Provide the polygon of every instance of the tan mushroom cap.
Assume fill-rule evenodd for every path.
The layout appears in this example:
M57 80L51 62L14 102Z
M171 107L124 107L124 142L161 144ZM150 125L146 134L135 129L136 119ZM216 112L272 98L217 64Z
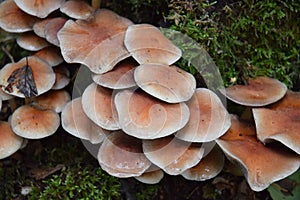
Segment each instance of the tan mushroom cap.
M74 99L65 106L62 111L61 116L61 121L63 129L65 130L72 135L78 138L88 140L93 144L95 144L99 143L103 141L107 134L109 134L109 131L103 129L90 120L86 115L83 110L81 101L81 97L79 98Z
M14 96L12 95L10 95L4 92L2 88L0 88L0 98L3 102L4 101L14 98Z
M219 148L214 147L209 153L209 154L202 158L200 162L196 165L184 171L181 175L188 180L203 181L213 178L219 174L222 170L224 165L224 160L225 162L224 156L222 152Z
M41 20L40 20L34 23L33 28L34 33L40 37L45 38L46 38L45 31L46 26L48 22L49 22L54 18L46 18Z
M146 156L151 162L159 167L167 173L171 175L178 175L187 169L192 167L196 165L200 161L203 156L204 152L204 148L201 148L201 145L194 144L180 140L172 136L170 136L152 140L143 140L143 151Z
M65 88L70 82L70 73L67 67L63 65L59 66L58 66L53 69L56 75L55 83L54 84L52 88L52 90L57 90Z
M251 79L248 81L248 85L236 85L226 88L225 91L222 91L227 98L238 104L244 105L247 106L264 106L275 102L282 98L285 94L287 90L287 89L286 85L275 79L266 77L258 77L254 79Z
M75 22L71 20L68 20L63 28L59 31L58 36L60 42L62 54L66 62L73 63L80 63L88 66L91 71L98 74L100 73L104 73L110 70L120 61L130 56L123 44L126 28L133 23L125 18L121 17L113 12L105 9L100 9L95 12L94 16L86 20L78 20Z
M189 111L187 106L185 103L171 104L166 103L155 98L142 91L123 90L117 93L114 100L118 115L119 119L120 126L124 132L132 136L142 139L153 139L163 137L170 135L185 126L189 118Z
M35 33L31 32L25 32L27 33L23 33L17 37L16 41L19 46L26 50L33 51L37 51L42 49L50 45L46 40L36 35Z
M35 22L39 19L33 16L29 15L21 10L15 3L14 0L4 0L0 5L0 27L4 30L8 32L20 33L32 30L32 28Z
M36 16L40 18L44 18L46 17L52 12L58 9L64 2L64 0L53 0L49 1L41 0L33 0L35 1L29 0L14 0L18 7L30 15Z
M66 1L60 8L60 11L65 14L72 18L79 19L88 19L92 14L95 11L93 7L90 6L87 2L83 1L73 0L68 0L70 1Z
M39 95L44 93L51 89L55 81L55 74L53 71L52 67L48 65L49 64L39 58L34 56L29 56L28 59L28 64L31 68L32 71L35 84L38 94ZM0 85L2 85L2 89L6 87L9 83L8 84L8 79L13 72L18 69L24 66L26 66L27 62L25 57L18 62L16 63L10 63L6 65L1 69L0 74ZM24 98L25 97L14 85L13 87L13 91L9 94L20 97ZM3 90L3 91L8 93L8 92Z
M138 176L142 174L150 167L151 163L146 157L143 153L142 148L142 143L139 139L129 136L121 131L117 131L112 133L107 137L104 140L99 150L98 155L98 160L101 167L105 170L111 175L118 177L129 177Z
M42 109L36 106L32 105L23 105L14 111L14 112L11 119L11 125L14 132L18 135L25 138L30 139L40 139L51 135L54 134L60 125L60 117L55 111Z
M137 67L134 72L134 78L138 86L146 92L155 97L163 101L170 103L177 103L189 100L195 92L196 86L196 81L193 75L183 70L178 67L159 64L144 64Z
M64 90L51 90L39 96L34 98L33 101L36 104L41 108L44 109L49 109L55 111L56 113L60 113L65 106L71 99L71 98L68 92Z
M177 47L167 38L166 38L158 28L149 24L140 24L134 25L129 26L126 32L125 37L124 44L128 50L138 63L142 64L151 63L158 63L168 65L170 65L174 63L180 58L182 54L181 50Z
M255 129L254 124L239 120L237 116L232 116L232 125L226 134L219 139L216 140L218 144L229 159L239 164L243 169L244 174L252 190L257 191L261 191L267 188L273 182L283 179L296 171L300 166L300 156L290 151L281 147L269 147L264 145L256 139Z
M288 91L284 98L267 108L258 108L252 109L257 131L257 136L260 141L267 143L275 140L280 142L294 151L300 155L300 133L299 135L300 127L300 92L296 92Z
M179 130L175 135L177 137L182 140L192 142L207 142L212 141L218 138L224 134L230 127L231 123L230 116L226 109L217 95L212 91L208 89L204 88L197 88L192 98L187 102L190 112L190 117L188 122L185 127Z
M14 153L19 149L21 148L23 142L23 138L15 134L11 128L11 127L9 123L4 121L0 121L0 159L4 159L4 158L8 157Z
M51 46L44 48L34 54L34 56L36 56L47 62L51 67L56 66L62 63L63 61L62 55L61 54L60 49L54 46Z
M99 126L105 129L110 130L116 130L120 129L119 123L118 120L117 112L113 102L113 91L109 89L100 86L95 83L92 83L87 87L83 93L82 97L82 101L83 109L87 116L95 123Z
M57 35L59 31L63 27L67 20L65 18L59 17L58 17L51 19L45 26L45 37L48 42L54 45L59 47L60 46L58 38L58 35ZM74 40L77 42L79 41ZM73 43L75 42L73 41L72 41Z
M143 183L148 184L155 184L159 183L164 176L164 172L158 167L156 165L152 164L142 175L134 177L134 178Z
M124 89L132 87L137 85L136 84L134 78L134 69L137 65L136 63L131 60L125 59L116 65L112 70L107 72L103 74L93 74L92 77L93 81L99 85L109 88L114 89Z

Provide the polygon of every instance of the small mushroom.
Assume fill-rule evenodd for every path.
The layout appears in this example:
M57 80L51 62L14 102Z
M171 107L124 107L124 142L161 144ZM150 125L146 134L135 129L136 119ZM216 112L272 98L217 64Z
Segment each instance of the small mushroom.
M137 67L134 72L134 78L138 86L146 92L155 97L163 101L170 103L177 103L189 100L192 96L196 88L196 81L194 77L189 73L175 66L171 66L159 64L144 64Z
M276 79L265 77L255 77L257 78L248 80L248 85L236 85L229 87L224 90L221 91L227 98L238 104L248 106L264 106L275 102L281 99L286 93L287 89L286 85L282 83Z
M40 58L46 62L51 66L53 67L58 65L62 63L63 61L62 54L61 56L60 49L54 46L50 46L45 48L44 48L34 54L34 56L36 56Z
M122 178L132 177L141 175L151 166L151 162L147 159L143 152L142 147L142 141L136 138L129 136L121 131L117 131L108 135L104 140L99 150L98 156L98 160L101 167L111 175Z
M199 162L203 156L204 152L204 148L201 147L201 145L193 144L178 139L172 136L170 136L152 140L143 140L143 151L146 156L151 162L159 167L167 173L171 175L179 175L184 171L194 166L199 163Z
M261 191L267 188L271 183L285 178L295 172L300 166L300 156L289 150L281 147L264 146L261 142L256 139L255 127L254 124L249 122L240 120L237 116L231 116L231 126L227 133L220 138L216 140L217 143L230 160L241 166L243 170L242 170L252 190L257 191Z
M153 97L142 91L123 90L123 91L118 92L115 96L114 102L117 110L119 121L120 126L124 132L132 136L142 139L153 139L163 137L170 135L185 126L189 118L189 111L187 106L185 103L171 104L161 101Z
M34 33L40 37L45 38L46 38L45 32L45 28L48 22L49 22L54 18L46 18L41 20L40 20L34 23L33 28Z
M140 64L153 63L151 64L158 63L168 65L170 65L174 63L180 58L182 54L180 49L173 44L170 40L166 38L158 28L149 24L140 24L134 25L129 26L126 32L125 37L124 43L126 47L130 53L135 59Z
M61 116L62 128L72 135L78 138L84 139L85 140L89 140L92 144L96 144L101 142L104 140L105 136L109 134L109 131L103 129L90 120L86 115L83 110L81 100L82 102L81 97L79 98L74 99L66 105L62 111Z
M197 88L192 98L187 102L190 112L190 117L188 123L182 129L178 130L175 136L182 140L192 142L209 142L214 140L218 138L224 134L230 127L231 123L229 114L219 98L215 93L208 89L204 88Z
M143 183L148 184L155 184L159 183L164 176L164 172L158 167L156 165L152 164L143 174L139 176L135 176L134 178Z
M67 20L65 18L59 17L57 17L52 19L46 23L45 28L45 37L48 42L58 47L60 46L57 34L58 34L59 30L63 27Z
M32 32L25 32L27 33L23 33L17 37L16 41L19 46L26 50L33 51L37 51L42 49L50 45L46 40L38 36Z
M66 1L60 8L60 11L65 14L72 18L77 19L88 19L92 14L95 10L94 8L90 6L87 2L83 1L73 0L68 0L70 1Z
M124 44L123 45L126 28L133 23L129 20L120 16L109 10L103 9L99 9L94 14L94 15L87 20L76 20L76 23L72 20L68 20L62 29L58 33L58 37L61 47L61 51L65 61L69 63L80 63L85 65L93 72L99 74L104 73L112 69L120 61L130 56L129 52L125 49Z
M37 106L28 104L20 107L13 112L11 119L11 126L14 132L18 135L24 138L31 139L40 139L51 135L55 133L58 128L60 124L60 118L58 114L54 111L49 109L42 109Z
M53 69L55 74L56 74L56 77L55 82L52 88L52 90L57 90L62 89L67 86L70 82L70 77L69 79L70 73L67 67L63 65L60 66L58 66Z
M23 143L23 138L15 134L11 128L10 124L9 123L4 121L0 121L0 159L3 159L10 156L11 155L21 148L21 147Z

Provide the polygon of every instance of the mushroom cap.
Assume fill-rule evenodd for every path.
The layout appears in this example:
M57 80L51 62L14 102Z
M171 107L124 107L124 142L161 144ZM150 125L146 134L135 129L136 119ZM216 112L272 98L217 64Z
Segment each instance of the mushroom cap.
M224 134L230 127L231 123L230 116L226 109L219 98L215 93L208 89L204 88L197 88L192 98L187 102L190 112L190 117L188 123L182 129L178 130L175 136L182 140L192 142L207 142L212 141L218 138Z
M288 91L284 98L266 108L258 108L252 109L257 131L257 136L259 140L265 143L275 140L280 142L294 151L300 155L300 136L299 132L300 128L300 92L296 92Z
M178 139L172 136L171 136L161 138L152 140L143 140L143 151L146 156L151 162L159 167L167 173L171 175L178 175L187 169L192 167L196 165L200 161L203 156L204 152L204 148L199 145L192 144Z
M100 86L95 83L92 83L87 87L83 93L82 97L82 101L83 109L87 116L95 123L99 126L105 129L110 130L116 130L120 129L117 113L115 106L113 102L113 91L109 89Z
M128 177L139 176L142 174L150 167L151 163L146 157L143 153L142 148L142 143L139 139L129 136L121 131L116 131L107 136L104 140L99 150L98 155L98 160L101 167L111 175L118 177Z
M37 0L31 1L33 0L14 0L18 7L22 10L30 15L37 16L35 17L43 18L47 17L50 13L57 9L63 4L65 0L50 0L52 1Z
M166 103L155 98L142 91L123 90L117 93L114 100L118 115L119 119L119 124L123 131L132 136L142 139L153 139L163 137L170 135L185 126L189 118L189 111L187 106L185 103L171 104Z
M4 121L0 121L0 159L4 159L4 158L8 157L14 153L19 149L21 148L23 142L23 138L15 134L11 128L11 127L9 123Z
M62 89L67 86L70 82L70 77L69 79L70 73L67 67L63 65L59 66L58 66L53 69L56 75L56 79L54 84L52 88L53 90L57 90Z
M275 79L266 77L256 77L255 79L251 79L248 81L248 85L236 85L226 88L225 91L221 91L227 98L238 104L248 106L264 106L275 102L282 98L286 93L287 89L286 85Z
M112 89L124 89L136 86L136 84L134 78L134 69L137 65L136 63L131 60L125 59L116 65L112 70L107 72L103 74L93 74L92 77L93 81L99 85Z
M46 22L45 29L45 37L48 42L54 45L59 47L60 46L58 36L59 29L60 31L64 25L65 24L67 20L65 18L59 17L57 17L52 19L47 23Z
M202 158L198 164L184 171L181 175L188 180L203 181L213 178L219 174L222 170L224 165L224 160L225 162L224 156L222 152L219 148L214 147L210 153L203 158Z
M252 190L257 191L261 191L267 188L273 182L283 179L296 171L300 166L300 156L289 150L281 147L270 147L264 146L261 142L256 139L255 128L253 123L251 123L239 120L237 116L231 116L232 124L228 132L219 139L215 140L230 160L238 163L242 168L244 174Z
M56 113L60 113L65 106L71 99L71 98L68 92L64 90L51 90L39 96L34 98L33 101L36 104L41 108L44 109L49 109L55 111Z
M8 32L20 33L32 30L32 28L35 22L39 19L35 17L27 14L20 9L19 8L14 1L15 0L5 0L7 1L3 1L0 5L0 27L4 30Z
M60 117L55 111L47 109L42 109L36 106L27 104L22 106L15 110L12 116L11 121L11 125L14 132L18 135L24 138L31 139L40 139L54 134L60 125Z
M144 64L137 67L134 72L134 78L138 86L146 92L155 97L163 101L170 103L177 103L189 100L192 96L196 88L196 81L193 75L175 66L171 66L159 64Z
M124 43L126 47L130 53L135 59L139 64L154 63L158 63L168 65L170 65L174 63L180 58L182 54L181 50L177 47L167 38L166 38L158 28L149 24L139 24L137 25L133 25L129 26L126 32L125 37Z
M47 18L40 20L34 23L34 24L32 28L35 34L39 36L39 37L46 38L45 32L45 28L48 22L49 22L54 18Z
M34 80L38 95L42 94L51 89L55 81L55 74L53 71L52 67L50 66L44 61L37 57L33 56L29 56L28 59L28 64L31 68ZM1 85L4 92L6 92L12 95L24 98L24 94L19 91L19 89L14 86L13 87L13 91L10 93L7 91L3 89L4 88L9 85L8 80L14 71L19 69L27 65L26 58L22 58L19 62L15 63L10 63L6 65L1 69L0 74L0 85Z
M14 96L12 95L10 95L4 92L2 88L0 88L0 98L3 102L4 101L14 98Z
M48 63L51 67L56 66L62 63L63 61L63 59L61 54L60 49L54 46L51 46L44 48L34 54L34 56L36 56Z
M143 183L148 184L155 184L159 183L164 176L164 172L158 167L156 165L152 164L142 175L134 177L134 178Z
M106 135L110 132L104 129L103 129L90 120L86 115L83 110L81 100L82 102L81 97L74 99L68 103L67 104L63 109L61 115L62 128L72 135L79 138L83 139L88 140L93 144L99 143L103 141Z
M23 33L17 37L16 41L18 45L22 48L26 50L33 51L37 51L42 49L50 45L46 40L38 36L32 32L25 32L27 33Z
M62 29L58 33L58 37L61 47L61 51L65 61L71 63L80 63L85 65L93 72L98 74L100 73L104 73L110 70L120 61L130 56L129 52L125 48L123 44L126 28L133 23L125 18L121 17L113 12L105 9L99 9L94 14L94 15L87 20L78 20L75 22L72 20L68 20Z
M87 2L83 1L73 0L68 0L70 1L66 1L60 8L60 11L65 14L72 18L79 19L88 19L92 14L95 11L93 7L90 6Z

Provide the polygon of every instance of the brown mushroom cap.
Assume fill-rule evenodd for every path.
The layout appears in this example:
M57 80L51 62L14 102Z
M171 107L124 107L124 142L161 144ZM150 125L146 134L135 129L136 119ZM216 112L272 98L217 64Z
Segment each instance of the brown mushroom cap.
M46 22L45 29L45 37L48 42L54 45L59 47L60 46L58 37L57 33L58 35L59 30L61 30L64 25L65 24L67 20L65 18L59 17L58 17L51 19L47 24ZM74 44L74 41L73 42Z
M275 79L266 77L258 77L254 79L251 79L248 81L248 85L236 85L226 88L225 91L220 91L229 99L236 103L247 106L264 106L275 102L282 98L285 94L287 90L287 89L286 85Z
M14 0L18 7L30 15L36 16L40 18L44 18L46 17L52 12L60 7L64 2L64 0L50 0L52 1L37 0L31 1L33 0Z
M3 102L4 101L14 98L14 96L12 95L10 95L6 93L1 89L3 88L0 88L0 98Z
M228 132L219 139L216 140L219 145L228 158L238 163L243 169L244 174L252 190L257 191L261 191L267 188L273 182L283 179L296 171L300 166L300 156L290 151L281 147L268 147L264 145L256 139L255 129L254 124L239 120L236 116L232 116L231 121L232 125Z
M34 54L34 56L36 56L47 62L51 67L56 66L62 63L63 61L62 55L61 54L60 49L54 46L51 46L44 48Z
M212 141L218 138L224 134L230 127L231 123L229 114L219 98L215 93L208 89L204 88L197 88L192 98L187 102L190 112L190 118L186 126L178 131L175 136L182 140L192 142L207 142Z
M166 38L158 28L149 24L140 24L134 25L129 26L126 32L125 37L124 44L128 50L138 63L142 64L151 63L158 63L168 65L170 65L174 63L180 58L182 54L180 49L173 44L170 40Z
M175 66L171 66L159 64L144 64L137 67L134 72L134 78L138 86L146 92L155 97L163 101L170 103L177 103L189 100L192 96L196 88L196 81L194 77L189 73Z
M10 124L9 123L4 121L0 121L0 159L6 158L14 153L19 149L21 148L23 142L23 138L16 135L11 128Z
M110 70L120 61L130 56L129 52L125 48L123 44L126 28L133 23L125 18L121 17L113 12L105 9L101 9L96 11L93 17L91 17L87 20L78 20L75 22L71 20L68 20L62 29L58 32L58 36L61 47L62 54L67 63L80 63L88 66L91 71L98 74L100 73L104 73Z
M159 167L167 173L171 175L176 175L180 174L187 169L192 167L196 165L200 161L203 156L204 152L204 148L201 148L201 145L197 145L186 142L178 139L172 136L170 136L152 140L143 140L143 151L146 156L151 162Z
M142 148L142 143L139 139L129 136L121 131L116 132L112 133L107 137L104 140L99 150L98 156L98 160L102 169L106 170L110 174L117 177L128 177L139 176L142 174L150 167L151 163L146 157L143 153Z
M142 139L153 139L162 137L170 135L185 126L189 118L189 111L187 106L185 103L171 104L166 103L155 98L141 91L124 90L117 93L114 100L118 115L120 125L123 131L132 136Z
M155 184L159 183L164 176L164 172L158 167L156 165L152 164L142 175L134 177L134 178L143 183L148 184Z
M87 19L91 16L94 11L94 8L90 6L87 2L83 1L73 0L68 0L70 1L66 1L60 8L60 11L65 14L72 18L79 19Z
M97 125L88 118L84 112L82 107L81 98L78 98L74 99L65 106L62 111L61 116L62 128L72 135L79 138L83 139L88 140L93 144L99 143L103 141L107 133L109 135L109 131L103 129Z
M257 136L259 140L265 143L275 140L280 142L294 151L300 155L300 136L299 132L300 128L300 92L296 92L288 91L284 98L272 105L266 108L258 108L252 109L257 131Z
M189 180L202 181L204 181L213 178L219 174L222 170L224 165L224 160L225 162L224 156L221 150L220 149L215 147L210 151L208 155L207 155L203 158L201 160L198 164L193 167L186 170L182 173L181 174L183 177Z
M52 88L52 90L57 90L62 89L67 86L70 82L70 77L69 79L70 73L67 67L63 65L59 66L58 66L53 69L56 75L55 83L54 84Z
M14 1L15 0L5 0L7 1L3 1L0 5L0 27L4 30L8 32L12 32L17 33L24 32L32 30L32 28L35 22L38 21L38 18L31 16L24 12L20 9L19 8Z
M134 69L137 65L136 63L131 60L125 59L116 65L112 70L107 72L103 74L93 74L92 77L93 81L99 85L109 88L114 89L124 89L136 86L136 84L134 80Z
M55 111L42 109L36 106L32 105L23 105L14 111L14 112L11 119L11 125L14 132L18 135L25 138L30 139L38 139L46 137L51 135L55 133L58 128L60 124L60 117Z
M52 67L50 66L44 61L37 57L33 56L29 56L28 59L28 64L31 68L33 75L34 80L38 95L42 94L51 89L55 81L55 74L53 71ZM0 84L2 87L2 89L6 87L9 83L8 84L8 79L14 71L21 68L22 67L27 65L26 58L22 58L19 62L15 63L10 63L6 65L1 69L0 74ZM13 87L13 91L9 94L20 97L24 98L25 97L14 85Z
M40 37L45 38L46 38L45 32L45 28L48 22L49 22L54 18L46 18L44 19L43 19L34 23L33 28L34 33Z
M113 91L109 89L100 86L95 83L91 83L85 90L82 96L82 101L83 109L87 116L95 123L99 126L105 129L110 130L116 130L120 129L120 128L118 120L117 112L113 102Z
M16 41L18 45L24 49L31 51L37 51L42 49L50 45L46 40L38 36L32 32L25 32L27 33L22 33L21 35L17 37Z

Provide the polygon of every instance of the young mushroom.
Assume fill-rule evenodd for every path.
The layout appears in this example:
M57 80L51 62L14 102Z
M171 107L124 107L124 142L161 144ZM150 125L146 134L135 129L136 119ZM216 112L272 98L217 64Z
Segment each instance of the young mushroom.
M24 49L30 51L37 51L49 46L51 45L44 39L38 36L32 32L25 32L27 33L23 33L17 37L16 41L19 46Z
M143 183L148 184L155 184L159 183L164 176L164 172L158 167L156 165L152 164L143 174L139 176L135 176L134 178Z

